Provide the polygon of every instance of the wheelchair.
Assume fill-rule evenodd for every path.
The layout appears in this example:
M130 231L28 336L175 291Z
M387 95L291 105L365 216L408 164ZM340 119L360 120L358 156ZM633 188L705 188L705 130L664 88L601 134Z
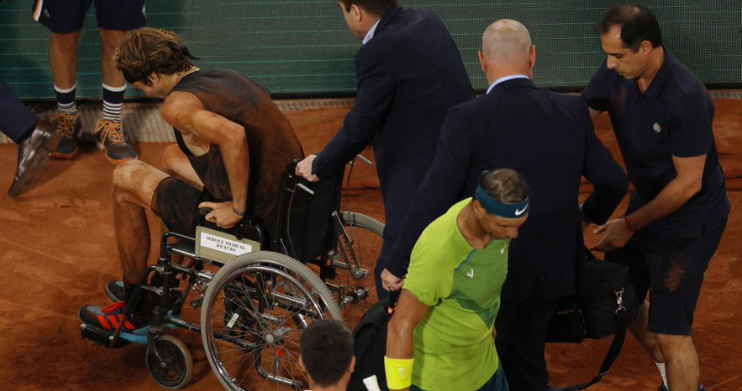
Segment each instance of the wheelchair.
M298 365L301 332L317 319L328 318L343 320L353 329L376 298L373 270L381 248L384 225L375 219L349 210L350 189L342 189L345 176L349 185L355 158L347 174L312 184L294 175L296 161L291 162L284 171L271 232L267 232L258 220L245 217L235 228L223 231L199 227L194 237L172 232L162 235L158 263L147 268L126 304L125 318L113 333L82 323L83 337L110 347L118 347L130 342L146 345L146 368L156 382L166 389L181 389L190 384L194 363L188 347L177 337L165 333L169 329L181 328L200 333L206 358L222 386L229 391L252 390L261 381L275 384L275 388L306 389L309 385ZM143 293L156 298L151 310L151 323L145 335L134 336L122 332L123 326L130 317L137 302ZM193 259L193 265L185 266L172 261L173 253ZM186 302L201 314L184 312ZM176 274L186 286L181 290ZM346 210L341 209L345 197ZM227 252L215 252L219 247Z

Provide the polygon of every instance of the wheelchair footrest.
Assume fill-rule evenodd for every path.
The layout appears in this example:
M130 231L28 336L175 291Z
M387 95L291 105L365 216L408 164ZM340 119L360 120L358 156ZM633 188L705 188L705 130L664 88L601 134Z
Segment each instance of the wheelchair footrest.
M81 323L81 334L82 338L104 346L105 347L120 348L129 344L131 342L119 336L116 342L112 347L110 344L111 338L114 334L101 328L91 325L85 323Z

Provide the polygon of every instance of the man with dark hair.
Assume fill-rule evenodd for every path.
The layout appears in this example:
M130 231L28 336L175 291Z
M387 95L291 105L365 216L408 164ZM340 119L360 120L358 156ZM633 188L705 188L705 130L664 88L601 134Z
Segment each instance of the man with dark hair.
M435 391L458 390L509 391L492 338L495 320L500 306L500 294L508 269L508 248L512 239L518 238L518 229L527 219L529 212L528 186L523 177L510 168L482 172L473 198L468 198L455 204L443 215L430 224L419 237L412 253L409 270L399 303L389 324L385 362L387 384L391 390Z
M345 391L355 366L355 358L353 354L353 348L354 342L352 332L339 320L322 319L314 322L301 334L301 355L299 361L300 368L307 373L312 391Z
M200 219L199 208L211 209L204 219L223 229L232 228L247 214L261 222L268 232L272 232L274 210L283 172L290 160L303 157L301 146L289 122L271 100L267 90L250 79L231 71L221 70L201 70L190 63L189 59L194 59L176 33L143 27L128 35L116 54L117 65L132 86L145 92L149 97L165 99L161 109L162 118L173 127L177 143L164 153L164 166L178 177L173 177L140 161L132 161L117 167L113 173L114 222L119 253L124 276L123 284L112 281L107 286L108 295L118 303L104 308L87 306L80 309L79 316L83 322L108 330L114 329L123 316L123 300L129 296L146 268L150 238L145 211L150 210L162 219L169 230L193 236ZM147 308L143 305L137 314L138 318L149 319ZM133 321L124 331L134 334L140 325Z
M624 173L595 135L586 105L581 98L537 89L531 80L536 59L535 47L525 26L515 20L498 20L485 30L479 55L482 68L490 85L487 94L450 109L443 127L435 160L414 197L411 208L387 266L394 276L404 277L412 247L426 225L463 197L473 193L481 171L490 167L511 167L525 177L529 185L531 206L529 222L520 229L520 237L511 244L507 279L502 291L502 302L497 320L497 351L510 386L517 391L547 391L548 377L544 355L547 328L558 298L576 294L576 267L585 257L578 197L583 174L596 189L583 204L582 213L592 221L605 222L626 193L627 183Z
M440 129L446 112L452 106L474 98L473 90L455 42L440 19L430 11L419 9L404 9L398 6L396 0L342 0L338 3L350 31L364 43L356 56L356 70L358 77L356 105L346 117L343 126L321 153L309 156L297 165L297 174L314 181L332 176L341 170L347 162L369 145L373 146L384 202L386 224L383 236L384 242L375 271L377 292L382 298L387 293L382 289L380 276L385 266L386 255L393 244L410 205L411 198L433 159Z
M52 125L40 120L28 111L23 102L0 80L0 130L14 142L18 145L18 154L15 177L8 193L10 197L14 198L33 185L38 175L45 165L50 151L55 149L61 135Z
M697 76L685 67L663 46L658 22L651 11L639 4L623 4L607 10L599 26L601 43L607 57L582 94L594 117L604 111L608 112L631 181L635 187L625 216L607 223L595 231L606 234L594 249L606 252L605 259L626 264L629 268L637 295L642 301L642 311L630 329L656 362L664 381L659 390L696 391L700 376L697 354L690 334L694 312L705 272L722 236L730 209L730 203L726 195L725 178L719 162L712 131L714 105L707 91ZM649 291L649 304L643 301Z

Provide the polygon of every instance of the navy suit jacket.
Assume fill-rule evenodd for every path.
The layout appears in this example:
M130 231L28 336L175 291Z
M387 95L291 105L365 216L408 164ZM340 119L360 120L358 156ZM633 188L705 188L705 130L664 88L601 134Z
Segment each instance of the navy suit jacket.
M441 133L436 157L416 195L406 221L387 262L387 268L398 277L404 275L412 247L424 228L457 201L473 195L482 171L499 168L513 168L524 176L530 188L530 210L528 220L519 230L519 237L511 242L508 275L502 294L510 300L531 297L558 297L574 294L576 262L584 253L578 198L580 183L583 175L594 185L595 191L584 204L583 211L592 221L601 224L605 222L626 193L628 184L624 171L614 160L607 149L596 139L586 103L578 96L571 96L540 90L529 79L514 79L497 84L489 94L450 109Z
M390 244L407 211L411 198L434 158L439 133L446 113L450 107L474 98L474 93L457 47L450 34L439 18L431 12L423 9L405 9L396 6L383 15L371 40L359 49L356 57L357 89L356 104L346 117L342 128L313 162L313 173L320 178L331 176L340 171L346 163L372 143L383 194L386 215L385 246Z
M0 80L0 131L2 132L16 143L18 143L28 134L33 131L39 120L27 110L25 106L15 93Z

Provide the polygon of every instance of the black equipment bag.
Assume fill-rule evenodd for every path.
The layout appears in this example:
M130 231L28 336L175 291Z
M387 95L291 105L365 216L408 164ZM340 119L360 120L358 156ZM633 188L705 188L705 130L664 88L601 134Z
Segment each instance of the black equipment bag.
M587 339L601 339L611 335L615 335L597 376L588 382L561 388L551 387L550 391L574 391L586 389L601 380L607 373L620 352L624 341L628 325L636 319L639 309L639 302L631 283L627 267L621 264L598 260L588 250L584 264L579 268L581 272L577 278L579 288L577 296L560 299L557 309L550 322L547 334L547 342L561 342L578 343Z
M368 391L362 380L375 374L382 390L388 389L385 377L384 358L386 351L387 327L394 310L388 306L388 300L384 299L373 305L366 313L354 331L354 353L356 360L355 368L348 385L347 391Z

